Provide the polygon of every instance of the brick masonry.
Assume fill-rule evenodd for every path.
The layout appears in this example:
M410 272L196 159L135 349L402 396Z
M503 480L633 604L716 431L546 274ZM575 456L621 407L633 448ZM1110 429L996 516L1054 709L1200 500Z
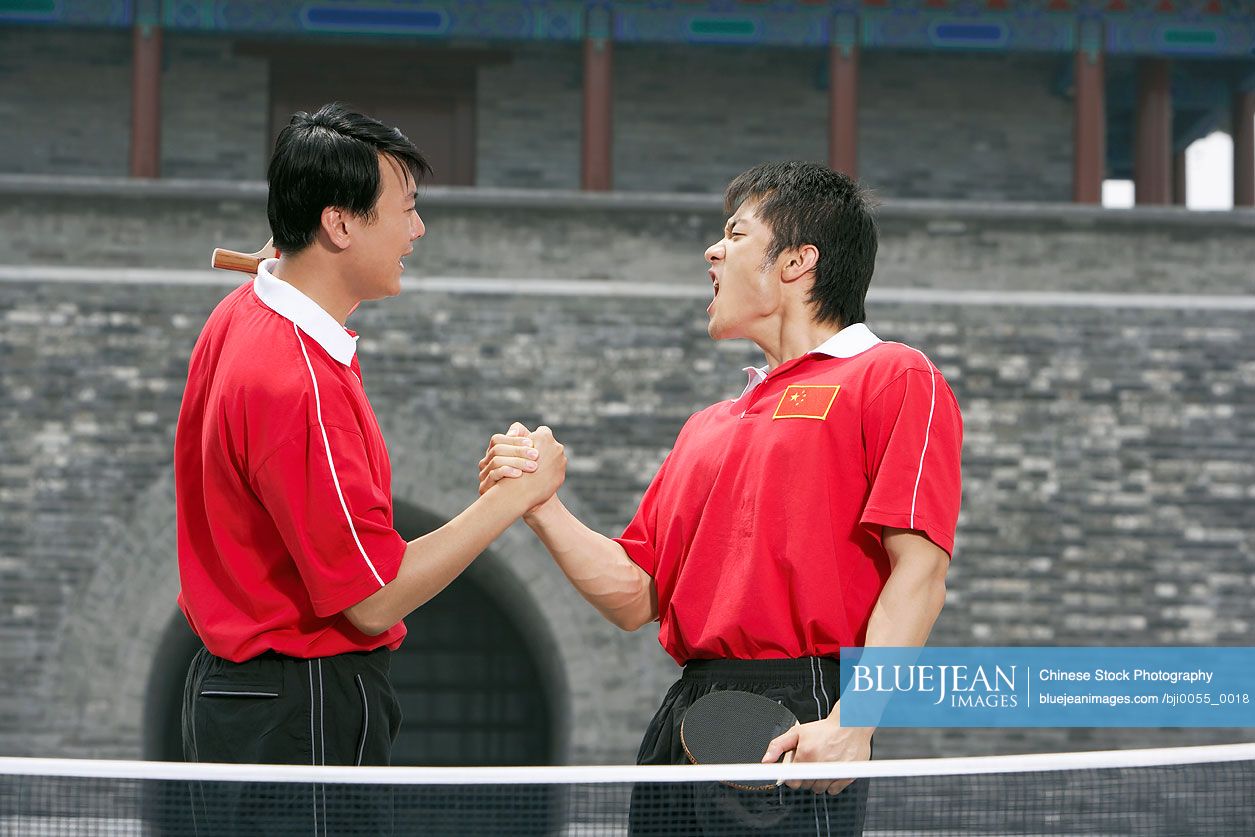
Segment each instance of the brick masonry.
M2 171L13 173L124 175L128 169L130 110L130 40L127 33L115 32L84 33L43 31L24 28L0 28L0 155Z
M131 34L124 31L77 31L0 27L0 171L9 173L76 175L124 175L128 170L131 111ZM162 88L162 175L168 177L208 177L229 180L262 178L269 151L266 134L269 73L264 59L234 54L230 40L165 33Z
M1071 106L1049 89L1060 59L1039 57L959 56L868 52L861 57L859 101L860 176L884 196L990 200L1070 201L1071 163ZM704 192L719 190L735 174L765 159L826 160L828 107L826 56L821 50L620 46L615 53L615 186L622 190Z
M579 188L581 151L582 87L581 50L575 45L546 44L516 47L509 62L479 68L476 106L477 184L487 186L527 188L572 189Z
M884 196L946 199L1064 201L1071 199L1071 103L1052 91L1064 57L864 53L860 74L860 164L862 177ZM614 184L621 191L712 192L720 189L732 175L764 159L826 159L828 99L823 50L618 45L614 56ZM128 32L0 28L0 161L0 174L120 175L126 173L130 124L130 36ZM480 186L561 189L579 186L583 53L578 45L548 44L507 46L509 61L480 67L476 95L476 173ZM264 58L237 50L232 39L166 32L164 46L162 175L234 180L262 178L267 155L268 65Z
M1060 208L905 203L884 209L880 289L921 286L953 293L947 300L891 294L870 305L869 322L883 337L904 340L928 352L953 384L965 413L965 501L947 606L931 640L936 644L1251 644L1251 602L1255 576L1255 347L1249 310L1227 310L1223 298L1200 310L1160 310L1134 294L1154 292L1197 305L1210 293L1250 299L1253 217L1239 213L1204 223L1184 212L1099 213ZM154 653L175 613L176 577L170 469L172 439L188 354L204 317L231 286L229 279L193 273L191 284L103 271L123 263L120 245L143 246L139 267L183 269L203 265L211 244L253 245L260 237L260 189L218 192L206 184L62 183L8 179L0 206L0 396L0 721L0 753L28 755L139 756ZM611 534L623 525L684 419L695 409L736 393L756 352L745 343L711 344L705 334L704 300L665 295L683 282L702 282L700 250L720 226L716 199L434 191L426 199L432 222L415 274L602 280L623 295L421 291L364 307L356 316L366 382L392 452L399 519L450 518L473 498L473 469L486 437L512 419L551 424L571 447L572 463L563 496L591 525ZM561 675L568 716L562 757L574 763L630 761L641 730L675 671L648 628L628 636L605 624L569 587L527 531L515 527L486 555L484 573L527 596L539 618L529 638ZM1234 741L1250 736L1243 730L907 730L881 734L879 755L950 755ZM979 301L970 291L1072 290L1047 304ZM88 269L81 281L67 281L66 264Z

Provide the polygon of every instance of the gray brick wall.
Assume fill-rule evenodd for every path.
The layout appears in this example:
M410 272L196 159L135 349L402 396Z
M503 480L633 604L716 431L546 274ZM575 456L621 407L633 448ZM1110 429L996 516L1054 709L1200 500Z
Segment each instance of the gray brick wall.
M0 27L0 172L69 175L125 175L129 166L131 115L131 35L129 31L85 31ZM267 135L268 75L265 60L234 54L231 40L173 34L164 34L162 94L162 175L166 177L201 177L225 180L263 179L269 152Z
M763 160L794 159L824 160L827 154L827 97L818 86L821 51L711 47L686 48L620 45L615 52L615 187L631 191L717 192L737 173Z
M1068 200L1070 195L1071 115L1068 103L1051 96L1048 87L1057 59L991 56L946 56L865 52L860 70L860 176L884 196L1019 200ZM616 111L615 186L621 190L718 191L734 174L764 159L826 159L828 99L822 51L622 46L616 51Z
M117 31L79 32L24 28L0 27L0 171L11 173L123 175L128 171L130 116L130 33Z
M1077 227L1075 211L1037 209L1038 234L1012 233L1029 212L940 205L896 214L882 250L901 276L942 276L948 299L885 295L868 308L873 329L927 350L952 382L965 413L965 502L947 605L931 640L936 644L1249 644L1255 558L1255 350L1249 309L1162 310L1131 294L1128 266L1099 261L1102 241L1179 239L1181 254L1215 253L1219 269L1202 259L1157 291L1197 302L1200 289L1250 298L1250 278L1222 258L1249 265L1249 215L1208 226L1183 213L1118 214ZM188 354L203 319L231 282L187 285L101 273L76 282L50 263L24 273L0 266L0 271L0 585L0 744L5 754L138 756L154 652L175 610L176 576L170 472L172 437ZM572 294L560 290L539 294L416 292L364 307L356 316L366 382L392 452L398 505L447 520L472 499L473 466L485 437L511 419L552 424L573 451L565 498L589 523L609 533L622 526L688 413L738 391L753 347L707 341L702 298ZM569 691L569 761L625 762L674 670L648 629L626 636L607 625L573 593L528 532L514 529L494 547L486 570L525 590L542 616ZM504 250L490 248L473 268L481 275L537 276L547 251L557 260L550 276L569 277L589 253L569 243L606 239L653 216L655 282L686 282L719 215L678 201L649 213L556 195L542 211L505 193L479 203L444 192L444 218L418 252L443 267L513 225L523 241L547 228L534 253L491 264ZM120 199L116 193L23 199L41 219L30 230L82 235L79 265L115 265L117 256L93 240L148 214L149 265L202 263L207 234L201 227L217 213L250 244L256 199ZM1041 730L886 731L877 739L880 756L992 753L1237 741L1250 730ZM967 292L1041 286L1015 278L1041 246L1059 255L1059 284L1081 291L1043 306L983 300ZM21 250L20 227L0 249L23 265L66 261L64 242ZM925 246L937 217L964 218L963 233L949 221L945 248ZM990 235L1002 249L954 265L959 254L980 251Z
M579 188L582 105L582 84L581 53L579 45L556 45L516 46L509 62L482 67L478 72L476 112L476 183L481 186L554 189Z
M1049 90L1061 59L1029 56L974 56L868 52L862 58L860 101L861 175L883 196L995 200L1064 201L1070 199L1071 106ZM825 159L827 93L822 87L823 51L617 45L614 72L614 187L626 191L718 192L735 173L766 159ZM0 173L116 175L126 173L130 123L130 33L1 28L0 35ZM265 59L237 53L231 39L165 33L163 89L163 176L233 180L262 178L268 153L268 71ZM477 95L477 183L482 186L552 189L576 188L579 184L583 54L579 45L510 46L511 61L480 68Z
M271 151L268 133L269 82L268 61L259 57L235 54L232 41L213 37L165 33L165 66L162 81L162 177L184 178L189 177L229 180L263 180Z
M1068 201L1071 193L1071 105L1049 90L1061 58L1029 56L969 56L871 52L863 54L860 72L860 175L884 196L958 199ZM617 45L614 56L614 186L621 191L717 192L734 174L766 159L826 159L828 98L823 50L805 50ZM481 116L510 140L480 137L481 185L567 187L578 177L581 53L551 51L543 70L532 60L491 70L491 79L509 80L511 107L490 118L485 112L499 108L488 71L481 72ZM516 141L525 149L541 148L540 139L566 131L552 156L573 159L575 168L555 168L542 178L505 171L486 145ZM559 108L553 102L559 88L567 94ZM554 122L538 127L540 113Z
M863 52L860 70L860 176L882 195L962 200L1071 201L1073 104L1051 92L1051 86L1066 56L1010 56Z

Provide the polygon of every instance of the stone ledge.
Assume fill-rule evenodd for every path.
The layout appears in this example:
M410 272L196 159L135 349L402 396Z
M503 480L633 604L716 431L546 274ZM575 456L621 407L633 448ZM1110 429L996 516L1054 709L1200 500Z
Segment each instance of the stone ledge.
M936 218L957 221L1047 222L1086 226L1168 226L1246 229L1255 230L1255 208L1226 211L1194 211L1178 207L1147 207L1120 209L1061 203L1027 203L909 199L885 199L878 212L882 220ZM628 192L588 192L564 190L431 186L422 189L422 202L432 206L456 208L531 208L541 210L653 211L666 212L722 212L721 194ZM239 181L31 175L0 175L0 194L17 195L95 196L110 195L120 198L234 200L263 203L268 189L263 181Z

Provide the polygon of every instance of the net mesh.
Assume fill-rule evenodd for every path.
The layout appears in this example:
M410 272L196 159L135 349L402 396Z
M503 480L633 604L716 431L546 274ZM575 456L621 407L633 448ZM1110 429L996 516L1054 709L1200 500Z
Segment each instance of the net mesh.
M859 765L794 765L786 767L451 769L393 768L289 768L125 762L78 762L0 759L0 835L405 835L623 835L627 834L924 835L1110 835L1255 834L1255 745L1066 756L873 762ZM808 790L743 791L733 785L751 776L762 778L770 774L791 778L861 776L841 794L817 796Z

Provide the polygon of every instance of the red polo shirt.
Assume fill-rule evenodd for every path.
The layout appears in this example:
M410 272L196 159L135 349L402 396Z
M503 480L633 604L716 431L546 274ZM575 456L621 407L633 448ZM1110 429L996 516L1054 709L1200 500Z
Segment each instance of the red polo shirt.
M407 542L393 529L389 460L382 435L363 388L354 335L295 287L271 275L275 260L262 263L255 281L232 292L211 314L194 348L176 432L175 474L181 590L178 601L191 626L212 654L239 662L269 650L304 659L399 645L406 631L402 622L374 638L358 631L341 612L371 595L395 577Z
M661 645L681 664L692 659L753 659L838 656L841 646L863 646L869 618L891 569L880 535L883 526L917 530L951 554L960 501L961 416L954 394L924 353L901 344L881 342L861 323L842 330L814 352L782 364L748 387L739 399L714 405L690 417L644 496L637 513L618 542L657 583Z

